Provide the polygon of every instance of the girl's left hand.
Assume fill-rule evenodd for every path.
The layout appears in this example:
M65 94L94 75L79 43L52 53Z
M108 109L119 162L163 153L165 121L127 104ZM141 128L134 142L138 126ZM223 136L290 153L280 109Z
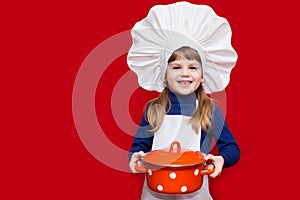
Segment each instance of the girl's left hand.
M214 173L210 174L210 177L214 178L220 175L221 175L222 170L223 168L224 162L224 158L221 156L215 156L211 154L209 154L203 159L208 160L212 160L212 162L215 166L215 170ZM210 168L212 167L211 165L213 164L211 164L206 167Z

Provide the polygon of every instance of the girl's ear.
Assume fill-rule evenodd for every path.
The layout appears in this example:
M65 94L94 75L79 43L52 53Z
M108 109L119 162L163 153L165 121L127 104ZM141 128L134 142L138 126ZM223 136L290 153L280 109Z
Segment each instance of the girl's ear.
M165 87L168 87L168 83L166 79L165 78L164 83Z
M202 85L203 82L204 84L204 79L201 77L200 84Z
M201 78L199 87L203 87L204 80L205 79Z

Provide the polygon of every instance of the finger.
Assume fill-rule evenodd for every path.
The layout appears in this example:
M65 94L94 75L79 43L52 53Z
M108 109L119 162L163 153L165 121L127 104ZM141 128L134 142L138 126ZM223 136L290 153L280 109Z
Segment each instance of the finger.
M220 176L221 175L221 171L216 169L214 172L215 173L213 173L209 176L213 178Z
M130 169L133 173L141 173L135 169L136 164L137 165L141 165L140 160L133 160L135 161L131 161L129 165Z
M132 157L135 159L133 160L137 160L140 159L140 158L145 156L145 153L143 151L139 151L139 152L134 153Z
M214 173L210 175L210 177L215 178L221 175L219 174L221 173L215 173L214 171Z
M142 157L144 157L146 155L143 151L139 151L138 154Z
M213 155L209 154L207 154L204 159L206 160L210 160L211 159L212 160L213 159Z
M212 169L216 166L213 164L209 164L207 167L207 169L212 170L214 170Z

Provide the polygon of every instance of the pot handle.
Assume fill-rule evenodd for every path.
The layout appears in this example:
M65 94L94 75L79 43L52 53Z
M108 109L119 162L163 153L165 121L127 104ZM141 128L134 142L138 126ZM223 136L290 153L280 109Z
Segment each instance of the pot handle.
M176 147L176 152L174 153L179 153L181 151L181 147L180 142L176 141L173 141L170 146L169 152L174 152L174 147L176 144L177 149Z
M212 162L211 164L213 165L212 169L207 169L207 166L206 169L204 169L200 171L200 175L208 175L212 174L215 170L215 166Z
M146 173L148 171L145 167L140 165L139 163L143 162L142 159L139 159L137 163L136 163L134 167L136 171L143 173Z

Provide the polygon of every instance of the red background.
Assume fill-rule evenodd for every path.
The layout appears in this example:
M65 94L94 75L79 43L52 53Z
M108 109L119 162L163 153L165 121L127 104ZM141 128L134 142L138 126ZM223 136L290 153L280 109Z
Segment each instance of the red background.
M170 3L175 1L149 0L145 1L130 0L126 1L18 1L2 3L0 8L1 22L1 122L1 130L0 199L139 199L144 175L135 175L111 169L93 157L85 148L77 134L72 115L72 93L74 81L81 64L90 51L103 41L118 33L131 29L134 23L144 18L153 5L161 3ZM242 150L240 162L232 168L224 170L222 176L210 181L211 192L216 200L251 199L295 199L298 193L295 182L300 178L298 170L298 131L297 115L299 110L298 80L298 49L299 45L298 10L292 1L242 1L232 0L196 1L190 2L207 4L213 7L216 13L227 18L231 25L233 33L232 43L239 55L237 65L232 72L230 85L226 88L227 102L227 112L226 119ZM111 67L118 66L120 70L116 73L108 70L103 82L99 83L98 92L96 96L96 105L98 110L103 103L109 103L109 96L117 78L127 71L126 54L114 62ZM118 130L110 119L111 114L108 108L101 111L107 115L106 121L98 121L104 126L111 129L113 134L109 136L112 141L124 149L129 149L132 138ZM133 120L139 121L144 102L155 95L139 89L131 99L130 109ZM102 99L103 94L109 95Z

